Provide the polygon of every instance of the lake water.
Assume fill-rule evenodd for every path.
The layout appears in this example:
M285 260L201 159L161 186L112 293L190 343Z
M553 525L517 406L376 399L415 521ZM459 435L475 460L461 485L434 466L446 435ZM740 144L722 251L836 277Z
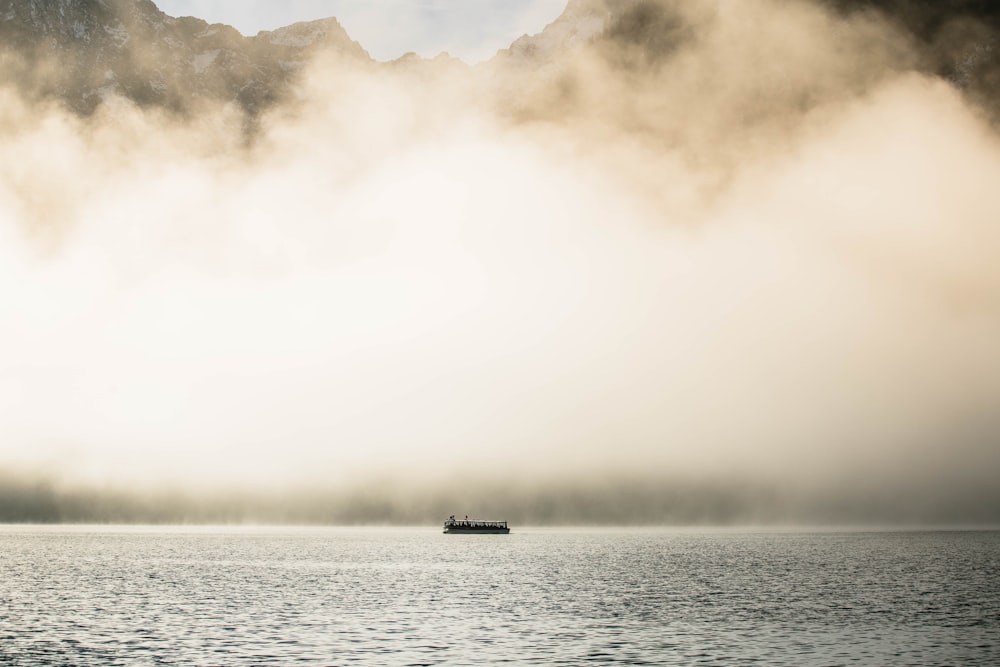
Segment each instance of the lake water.
M1000 532L780 532L517 529L507 536L442 535L438 527L411 529L125 528L0 526L0 665L480 665L484 664L829 665L1000 665Z

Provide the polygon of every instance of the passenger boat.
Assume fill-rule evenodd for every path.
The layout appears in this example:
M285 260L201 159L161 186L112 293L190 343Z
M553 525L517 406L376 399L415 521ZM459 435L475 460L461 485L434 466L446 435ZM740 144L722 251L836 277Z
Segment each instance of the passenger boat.
M463 520L457 520L453 514L444 523L444 528L443 532L446 534L509 534L510 530L506 521L495 521L471 520L467 517Z

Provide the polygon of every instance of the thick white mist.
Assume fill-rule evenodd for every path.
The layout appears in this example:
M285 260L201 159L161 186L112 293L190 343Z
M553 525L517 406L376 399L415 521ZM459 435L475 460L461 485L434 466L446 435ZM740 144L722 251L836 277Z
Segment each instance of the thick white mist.
M715 94L675 81L676 105L644 85L668 76L669 68L633 78L630 95L662 123L636 135L615 106L570 109L565 117L513 123L463 71L419 77L400 69L345 70L342 63L321 61L306 80L296 105L270 114L253 149L240 148L224 110L188 126L120 105L95 119L80 122L56 112L7 111L0 145L8 159L0 171L0 465L22 471L47 470L73 482L270 489L351 486L378 479L438 481L501 470L530 485L556 479L736 479L845 494L883 484L930 488L985 485L984 470L995 470L1000 365L999 148L995 132L947 84L878 66L906 61L873 46L876 55L841 68L846 96L806 76L830 73L828 53L797 60L794 73L826 103L780 122L735 121L714 106L721 99L744 100L749 83ZM678 57L678 72L690 72L700 56L735 78L752 43L710 49L731 26L724 21L704 25L704 36ZM833 18L788 12L791 54L810 53L807 36ZM624 90L603 63L580 62L585 91ZM839 30L862 43L881 28L837 23Z

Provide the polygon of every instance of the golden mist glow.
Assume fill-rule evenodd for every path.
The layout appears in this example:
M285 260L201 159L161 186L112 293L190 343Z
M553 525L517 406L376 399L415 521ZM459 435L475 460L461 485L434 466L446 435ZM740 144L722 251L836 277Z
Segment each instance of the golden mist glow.
M130 484L333 486L386 476L437 480L470 470L507 470L538 484L552 478L723 476L832 487L857 481L923 480L934 470L949 484L965 484L996 466L1000 377L999 149L995 131L946 83L906 71L916 59L909 42L879 20L837 18L811 4L761 2L656 4L683 28L669 50L638 52L609 38L536 71L502 60L474 69L353 66L333 57L316 61L293 102L267 116L252 148L243 148L231 110L215 109L189 124L116 103L88 121L26 106L4 94L0 178L0 464L19 469L49 469L72 481Z

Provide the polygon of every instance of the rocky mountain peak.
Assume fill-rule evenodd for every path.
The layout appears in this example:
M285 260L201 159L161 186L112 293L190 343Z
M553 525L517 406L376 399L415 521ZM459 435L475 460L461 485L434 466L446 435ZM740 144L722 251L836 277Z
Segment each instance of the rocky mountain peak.
M282 98L295 75L318 49L329 49L354 60L369 61L369 56L334 19L301 23L250 37L243 36L234 28L189 17L175 18L164 14L151 0L0 0L0 58L8 81L14 83L28 98L56 98L78 113L91 114L108 96L120 95L142 106L160 106L180 113L191 111L204 101L234 102L253 116Z

